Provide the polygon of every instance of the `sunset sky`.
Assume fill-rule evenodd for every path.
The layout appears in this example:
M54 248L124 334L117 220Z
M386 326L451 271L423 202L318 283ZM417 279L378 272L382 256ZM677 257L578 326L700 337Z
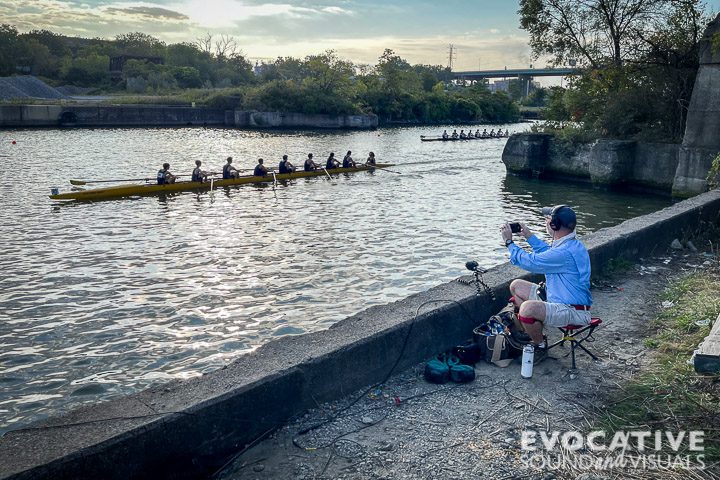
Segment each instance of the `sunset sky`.
M22 32L34 29L45 29L73 36L111 38L118 34L139 31L153 35L168 43L192 42L208 33L231 35L237 39L245 55L252 58L286 56L301 57L333 48L343 57L361 63L374 64L384 48L391 48L412 63L439 64L446 65L448 60L448 44L453 43L458 50L454 70L463 70L526 66L531 62L526 33L518 28L517 0L448 0L442 1L412 0L277 0L157 0L145 2L122 0L0 0L0 22L13 24ZM720 0L712 0L707 3L715 11L720 10Z

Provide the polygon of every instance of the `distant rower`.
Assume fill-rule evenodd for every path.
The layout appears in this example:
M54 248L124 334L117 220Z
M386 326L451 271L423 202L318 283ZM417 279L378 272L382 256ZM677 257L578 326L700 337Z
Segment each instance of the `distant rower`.
M226 161L226 165L224 165L222 173L223 179L235 179L239 177L240 173L232 164L232 157L228 157Z
M176 176L169 172L170 164L165 162L162 169L158 171L157 178L157 184L159 185L170 184L175 183Z
M459 137L461 139L466 139L467 137L467 136L464 131L464 130L461 129L461 131Z
M480 133L479 129L476 129L476 131L474 135L475 138L479 138L481 137L481 133Z
M195 162L196 166L192 173L191 181L196 182L203 182L207 180L208 172L203 171L200 167L201 167L202 163L199 159Z
M442 138L444 139L448 139L449 137L448 132L447 134L447 130L444 130L443 135L442 133Z
M366 165L370 165L374 166L376 165L376 161L375 154L371 151L368 156L367 160L366 161Z
M343 160L342 164L343 168L352 168L356 167L356 163L354 161L351 156L351 151L348 151L346 155Z
M326 169L334 169L339 167L340 166L340 162L339 161L335 159L334 153L330 153L330 154L326 162Z
M453 139L457 139L458 138L458 134L456 130L453 130L453 132L451 136Z
M307 158L304 163L304 171L309 172L314 171L319 168L321 167L313 161L313 154L309 153Z
M295 166L288 161L288 157L287 155L283 155L282 159L279 164L278 171L278 173L283 174L292 173L296 170Z
M263 164L263 159L259 157L258 162L258 163L254 169L253 175L256 176L266 176L268 173L268 169Z

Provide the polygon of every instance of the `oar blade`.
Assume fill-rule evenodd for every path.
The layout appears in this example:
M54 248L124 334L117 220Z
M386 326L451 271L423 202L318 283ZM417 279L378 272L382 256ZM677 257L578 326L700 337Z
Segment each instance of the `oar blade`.
M77 180L70 180L71 185L82 186L86 185L86 183L85 181Z

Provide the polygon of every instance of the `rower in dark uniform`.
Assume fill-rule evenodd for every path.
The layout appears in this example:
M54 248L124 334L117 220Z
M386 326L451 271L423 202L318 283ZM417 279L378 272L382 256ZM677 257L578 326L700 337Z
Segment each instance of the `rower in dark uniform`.
M481 133L480 133L479 129L476 129L476 131L474 135L475 138L479 138L481 137Z
M175 183L176 176L169 172L170 164L165 162L162 169L158 171L157 178L157 184L159 185L170 184Z
M351 151L348 151L346 155L343 160L342 164L343 168L354 168L356 167L356 163L354 161L351 156Z
M313 154L309 153L307 158L304 163L304 171L309 172L315 171L316 170L320 168L320 165L316 164L313 160Z
M256 176L266 176L268 173L268 169L263 164L263 159L259 157L258 162L258 163L254 169L253 175Z
M447 134L447 130L444 130L443 135L442 133L442 138L444 139L448 139L449 137L448 132Z
M485 138L488 136L488 133L486 129L484 129L482 133L482 137Z
M337 168L340 166L340 162L335 159L334 153L330 153L330 154L326 162L326 169L328 170Z
M453 139L457 139L458 138L458 134L456 130L453 130L453 132L451 136Z
M288 160L288 156L287 155L283 155L282 159L279 164L278 171L278 173L283 174L292 173L296 170L295 166L291 164Z
M509 137L509 129L506 129L505 133L505 137Z
M203 182L207 180L208 172L203 171L200 167L201 167L202 163L200 160L195 161L196 167L192 172L191 181L196 182Z
M223 167L222 175L224 179L235 179L239 177L240 173L232 164L232 157L228 157L226 161L227 163Z
M366 161L366 165L373 166L377 165L376 164L376 160L375 155L372 151L370 151L368 157Z
M464 130L461 129L461 131L459 137L461 139L466 139L467 137L467 136L464 131Z
M491 129L491 130L489 134L490 137L495 137L495 133L494 129Z

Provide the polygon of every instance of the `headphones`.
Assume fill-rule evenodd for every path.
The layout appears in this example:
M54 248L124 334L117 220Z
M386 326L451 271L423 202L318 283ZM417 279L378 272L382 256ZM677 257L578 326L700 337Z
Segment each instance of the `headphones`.
M557 216L560 210L568 207L565 205L557 205L552 209L551 213L551 217L549 225L554 232L560 229L564 226L562 219Z

